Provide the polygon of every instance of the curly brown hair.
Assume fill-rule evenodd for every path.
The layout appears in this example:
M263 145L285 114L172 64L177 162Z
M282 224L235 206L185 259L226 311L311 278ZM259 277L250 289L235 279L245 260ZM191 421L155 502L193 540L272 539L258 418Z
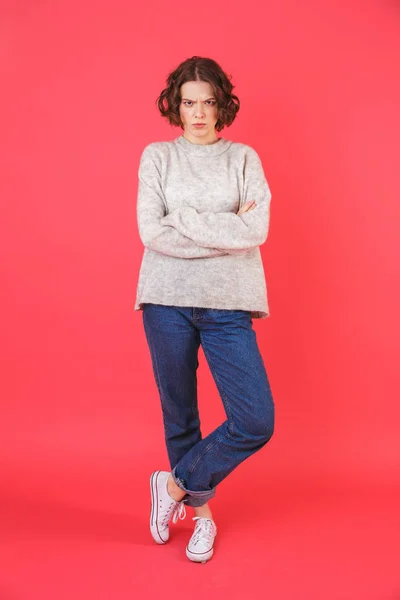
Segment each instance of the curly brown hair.
M184 61L168 75L166 82L167 86L156 99L156 103L162 116L167 118L170 124L184 128L180 118L179 109L181 101L180 89L183 84L190 81L201 81L208 82L212 85L218 108L218 119L215 126L216 131L221 131L225 126L229 127L235 119L240 107L240 103L239 99L232 91L234 87L230 81L231 76L226 74L214 59L194 56Z

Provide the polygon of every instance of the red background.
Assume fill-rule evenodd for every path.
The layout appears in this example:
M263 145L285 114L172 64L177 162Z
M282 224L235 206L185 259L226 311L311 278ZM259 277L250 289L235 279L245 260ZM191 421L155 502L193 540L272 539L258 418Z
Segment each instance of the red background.
M175 597L176 593L228 598L313 599L389 600L400 599L398 502L399 498L399 250L400 14L395 1L270 2L169 4L151 1L136 5L125 0L73 2L2 2L0 23L1 97L1 408L0 423L2 540L0 544L0 600L94 598ZM231 76L242 105L235 124L220 135L252 145L260 154L272 193L270 235L262 251L269 292L271 318L254 323L277 405L276 433L268 446L243 464L222 483L212 506L219 531L215 557L205 566L195 567L183 553L191 528L191 519L174 527L174 539L166 548L155 547L148 531L150 471L168 468L159 403L140 313L132 311L142 251L136 223L137 167L144 144L181 135L160 118L154 103L169 71L193 54L215 58ZM198 385L204 435L224 418L222 404L201 351Z

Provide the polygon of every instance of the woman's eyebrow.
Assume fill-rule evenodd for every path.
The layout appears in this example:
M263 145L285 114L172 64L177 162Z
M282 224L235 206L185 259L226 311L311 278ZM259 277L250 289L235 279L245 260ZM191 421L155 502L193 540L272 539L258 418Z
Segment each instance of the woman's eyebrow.
M184 97L183 99L182 97L182 100L186 100L193 101L192 99ZM205 100L203 101L209 101L207 100L215 99L215 97L212 97L208 98Z

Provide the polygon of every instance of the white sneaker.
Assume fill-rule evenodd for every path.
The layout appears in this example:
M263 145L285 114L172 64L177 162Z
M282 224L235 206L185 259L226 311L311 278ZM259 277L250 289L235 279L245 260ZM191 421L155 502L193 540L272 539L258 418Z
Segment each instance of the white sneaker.
M159 544L163 544L167 542L169 538L169 522L172 516L173 523L177 522L178 518L182 520L186 517L186 510L184 501L175 501L169 494L167 488L167 483L170 473L165 471L156 471L152 473L150 480L151 500L150 529L154 540Z
M215 522L211 519L203 517L193 517L193 519L196 523L194 531L186 549L186 555L191 561L204 563L212 557L214 550L213 546L215 537L217 533L217 528Z

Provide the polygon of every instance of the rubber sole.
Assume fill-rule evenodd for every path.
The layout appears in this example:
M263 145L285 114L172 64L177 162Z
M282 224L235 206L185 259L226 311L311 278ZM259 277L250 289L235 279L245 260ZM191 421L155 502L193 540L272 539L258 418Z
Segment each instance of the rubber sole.
M158 478L160 471L157 471L151 474L150 481L151 504L150 521L150 528L151 534L155 542L159 544L164 544L169 540L168 529L166 539L162 537L157 525L158 511L158 491L157 484Z
M202 554L194 554L189 551L188 546L186 549L186 556L193 562L205 563L206 562L212 558L214 552L214 548L213 548L207 552Z

